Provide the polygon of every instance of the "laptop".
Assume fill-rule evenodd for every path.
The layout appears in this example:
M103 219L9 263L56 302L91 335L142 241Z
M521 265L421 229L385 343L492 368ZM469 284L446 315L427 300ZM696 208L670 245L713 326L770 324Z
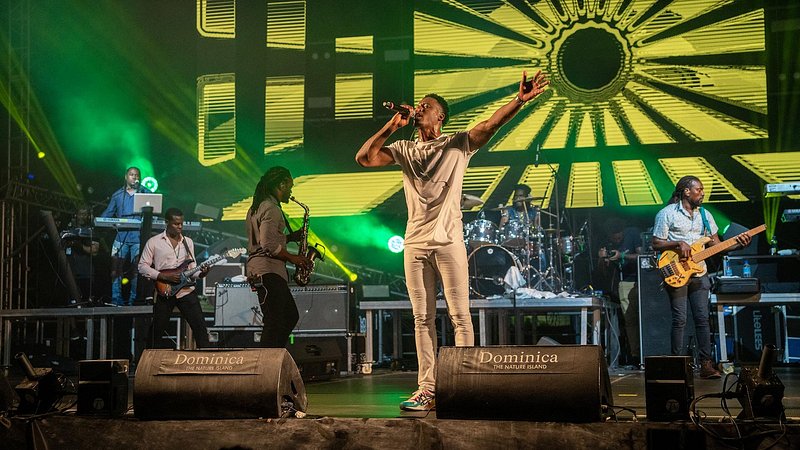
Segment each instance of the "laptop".
M160 214L162 211L162 194L146 193L134 193L133 208L134 213L141 213L143 207L153 207L153 214Z

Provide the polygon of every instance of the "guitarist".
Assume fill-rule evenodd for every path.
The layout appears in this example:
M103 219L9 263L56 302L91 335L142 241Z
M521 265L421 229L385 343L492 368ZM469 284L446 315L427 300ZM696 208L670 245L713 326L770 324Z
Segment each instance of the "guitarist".
M684 259L691 257L691 244L705 236L711 239L707 246L719 244L718 228L712 215L701 206L704 198L704 186L696 176L684 176L677 183L668 205L658 212L653 230L652 244L655 251L673 250ZM703 272L694 275L687 284L678 288L664 285L670 299L672 316L671 341L671 355L683 355L683 341L687 315L687 303L691 306L695 325L700 363L699 377L707 379L720 378L720 374L715 368L711 356L711 348L709 316L709 301L710 283L705 268L705 261L700 261ZM749 245L751 238L748 234L743 233L735 237L738 244L743 247Z
M138 267L140 273L149 279L176 285L181 281L181 270L175 270L186 261L190 261L184 271L196 267L193 242L190 238L182 235L184 216L182 211L176 208L169 208L165 213L166 228L164 232L154 236L148 240L143 249ZM190 284L178 291L174 296L165 297L157 293L154 301L153 316L153 326L154 346L159 347L163 346L161 337L165 336L171 313L176 306L191 328L198 348L209 348L209 340L204 318L194 285ZM205 265L195 276L201 278L206 276L210 267Z

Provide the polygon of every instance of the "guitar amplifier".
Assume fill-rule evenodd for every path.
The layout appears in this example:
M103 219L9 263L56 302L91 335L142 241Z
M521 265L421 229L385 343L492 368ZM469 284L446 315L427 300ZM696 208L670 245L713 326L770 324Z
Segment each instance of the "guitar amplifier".
M349 332L352 292L351 286L345 285L310 285L305 287L293 286L289 287L298 308L299 320L293 331L296 334L331 335L343 335ZM262 313L256 292L252 292L247 283L218 283L216 288L215 327L262 327Z

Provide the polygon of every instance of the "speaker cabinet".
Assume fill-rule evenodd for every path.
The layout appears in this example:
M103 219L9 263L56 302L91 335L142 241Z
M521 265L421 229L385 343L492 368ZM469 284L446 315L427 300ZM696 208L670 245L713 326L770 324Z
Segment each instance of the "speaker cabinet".
M591 422L603 420L603 407L612 404L611 388L604 357L599 346L560 345L554 346L442 347L438 356L436 397L437 419L517 419L538 421Z
M121 358L116 360L85 360L79 361L79 375L77 413L81 415L110 416L120 416L125 414L128 408L128 381L129 361Z
M340 371L345 370L346 363L342 365L343 355L338 340L344 341L345 337L294 337L286 347L296 362L302 378L306 381L328 380L339 375Z
M252 291L248 283L219 283L216 285L215 324L216 327L247 327L249 326L262 327L262 312L259 303L257 293Z
M654 356L645 358L645 375L646 383L645 388L647 421L664 421L689 420L689 408L694 396L694 378L691 364L693 358L686 356Z
M297 333L318 334L342 334L350 331L349 322L351 291L349 285L311 285L303 287L292 286L291 291L297 305L299 314L299 320L293 331Z
M644 361L647 356L671 355L671 311L670 300L665 288L661 277L656 268L653 256L643 255L638 257L639 316L640 338L640 361ZM695 331L691 308L688 306L687 321L685 328L684 347L695 340Z
M285 349L242 349L213 351L145 350L137 367L133 398L135 417L143 419L194 419L280 417L290 404L296 411L306 411L307 398L303 382L294 361Z

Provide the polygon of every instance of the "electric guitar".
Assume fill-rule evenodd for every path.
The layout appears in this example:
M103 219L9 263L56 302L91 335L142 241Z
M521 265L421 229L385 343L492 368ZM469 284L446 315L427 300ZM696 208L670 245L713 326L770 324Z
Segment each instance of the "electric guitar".
M194 268L187 270L190 260L186 260L178 268L161 270L161 273L169 275L174 274L180 274L180 281L175 284L156 280L155 285L156 293L161 296L166 297L170 297L174 296L183 288L189 285L194 285L195 281L192 276L203 268L215 265L223 261L227 258L236 258L247 251L243 248L235 248L225 252L221 255L214 255L202 263Z
M737 244L736 237L731 238L711 247L704 249L706 243L712 240L708 237L703 237L691 245L691 256L687 259L682 259L678 253L672 250L667 250L662 252L658 260L657 266L666 284L676 288L683 286L688 283L693 274L702 274L706 270L698 264L702 261ZM745 232L751 237L767 229L764 224Z

